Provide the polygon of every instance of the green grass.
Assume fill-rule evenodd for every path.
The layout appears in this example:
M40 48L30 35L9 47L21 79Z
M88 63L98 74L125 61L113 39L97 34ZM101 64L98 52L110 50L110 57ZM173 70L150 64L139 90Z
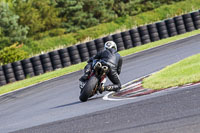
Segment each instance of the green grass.
M15 90L32 85L44 81L67 74L73 72L83 69L86 64L86 62L85 62L65 68L51 72L46 73L42 75L27 79L20 81L19 81L0 87L0 94L2 94ZM200 30L198 30L184 34L169 38L165 39L155 42L143 45L126 50L122 51L119 52L121 56L126 56L135 53L152 48L158 46L171 42L191 36L195 35L200 34Z
M144 78L143 84L144 88L159 89L172 87L179 86L189 83L194 83L200 81L200 54L199 54L192 56L185 59L179 62L172 65L168 66L162 70L145 79Z

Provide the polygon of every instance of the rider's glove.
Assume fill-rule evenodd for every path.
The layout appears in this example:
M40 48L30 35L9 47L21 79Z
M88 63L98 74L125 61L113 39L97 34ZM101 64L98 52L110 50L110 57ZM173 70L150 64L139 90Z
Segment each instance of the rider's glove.
M87 62L88 63L92 62L94 59L92 56Z

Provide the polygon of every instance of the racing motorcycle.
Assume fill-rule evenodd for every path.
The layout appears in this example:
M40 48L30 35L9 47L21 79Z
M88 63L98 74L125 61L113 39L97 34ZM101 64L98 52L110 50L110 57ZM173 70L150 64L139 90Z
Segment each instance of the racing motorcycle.
M89 76L88 77L86 81L85 82L81 82L81 80L79 86L81 90L80 95L79 97L80 101L84 102L88 100L88 98L89 98L95 95L95 94L102 93L100 90L101 87L104 86L104 85L106 81L106 76L109 70L109 66L107 65L105 61L101 60L93 60L92 65Z

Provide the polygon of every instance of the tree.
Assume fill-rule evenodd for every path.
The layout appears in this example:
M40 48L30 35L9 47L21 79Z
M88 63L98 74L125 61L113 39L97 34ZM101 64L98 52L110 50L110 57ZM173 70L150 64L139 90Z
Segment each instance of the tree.
M53 2L51 2L47 0L31 0L25 1L19 0L15 0L14 5L14 9L16 13L16 14L20 16L19 21L20 24L28 26L30 28L29 33L29 35L33 35L39 32L41 32L60 27L61 20L62 19L58 18L58 11L57 11L52 3Z
M67 28L67 32L71 32L76 31L80 29L84 29L98 24L102 22L107 22L113 20L116 16L114 12L113 10L112 12L112 6L114 2L113 0L101 0L103 1L95 0L56 0L56 6L59 10L60 11L59 16L64 19L62 19L63 25L63 27Z
M87 14L91 14L92 18L97 20L99 22L97 23L102 23L111 21L112 20L116 17L115 13L112 9L112 8L114 4L114 0L100 0L102 1L96 0L83 0L84 4L83 7L83 11L87 13Z
M67 32L72 32L77 30L81 28L82 26L80 25L84 22L81 22L86 19L87 14L83 12L83 4L82 0L56 0L56 8L58 8L59 12L59 17L63 18L62 19L62 27L66 28L67 30Z
M50 4L52 3L48 0L32 0L33 2L32 4L34 8L38 10L40 14L40 17L42 21L43 24L44 22L44 28L41 30L46 31L51 29L58 28L60 26L61 20L58 16L58 11L55 7L54 4Z
M0 44L1 44L0 48L4 47L5 46L10 45L12 43L18 42L22 42L26 40L28 38L26 38L28 31L28 27L20 25L18 23L19 16L15 15L10 9L7 3L3 2L1 2L0 5L0 38Z

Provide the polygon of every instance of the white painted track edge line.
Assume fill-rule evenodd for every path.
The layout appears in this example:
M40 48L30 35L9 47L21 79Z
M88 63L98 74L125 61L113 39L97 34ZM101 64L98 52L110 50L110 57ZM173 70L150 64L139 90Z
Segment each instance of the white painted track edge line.
M136 97L130 98L123 99L125 98L122 99L118 99L110 98L108 96L114 93L114 91L110 92L104 95L102 99L104 100L111 101L119 101L124 100L133 99ZM153 74L154 73L156 72L153 72L153 73L146 75L136 79L132 80L133 81L128 82L122 86L122 88L127 85L127 84L131 84L129 83L134 82L138 80ZM122 90L123 90L124 89L122 89Z

